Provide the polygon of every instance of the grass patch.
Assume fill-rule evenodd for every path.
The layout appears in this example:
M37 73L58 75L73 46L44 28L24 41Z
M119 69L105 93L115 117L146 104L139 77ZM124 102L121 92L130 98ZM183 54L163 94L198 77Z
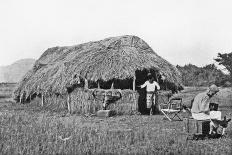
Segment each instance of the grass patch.
M81 115L73 115L67 116L61 113L52 113L42 108L25 105L21 105L9 102L0 105L0 153L3 154L107 154L111 153L112 154L231 154L232 140L232 126L230 123L227 129L228 134L227 138L211 139L194 141L186 140L187 134L184 129L184 123L181 121L170 122L166 120L163 120L163 115L143 116L145 115L128 115L106 118L100 118ZM222 98L220 107L224 115L231 117L232 111L227 100ZM187 95L189 98L195 96L195 91L187 92L178 95ZM65 138L69 138L66 140L61 140Z

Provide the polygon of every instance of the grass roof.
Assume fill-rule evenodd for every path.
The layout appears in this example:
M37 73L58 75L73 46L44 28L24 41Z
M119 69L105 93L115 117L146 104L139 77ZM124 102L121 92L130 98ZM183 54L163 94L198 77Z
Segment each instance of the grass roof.
M80 77L93 81L101 80L106 81L114 79L123 79L134 78L136 70L151 69L158 71L161 74L165 76L167 81L172 83L179 84L181 83L180 77L180 73L176 68L167 61L155 53L148 44L137 36L126 35L126 36L113 37L98 41L90 42L73 46L59 47L50 48L46 50L36 62L32 70L29 71L21 81L15 91L16 96L25 91L27 96L34 93L51 92L63 94L67 92L66 87L76 84L80 81Z

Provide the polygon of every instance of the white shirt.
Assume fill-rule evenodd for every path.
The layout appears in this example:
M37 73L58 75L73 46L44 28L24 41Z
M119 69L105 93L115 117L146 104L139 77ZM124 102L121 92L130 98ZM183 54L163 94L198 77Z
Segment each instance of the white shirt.
M141 84L141 88L144 88L146 85L146 90L147 92L154 91L155 91L155 87L156 89L156 86L159 91L160 87L158 83L154 81L152 82L154 83L150 83L149 81L146 81L142 86Z

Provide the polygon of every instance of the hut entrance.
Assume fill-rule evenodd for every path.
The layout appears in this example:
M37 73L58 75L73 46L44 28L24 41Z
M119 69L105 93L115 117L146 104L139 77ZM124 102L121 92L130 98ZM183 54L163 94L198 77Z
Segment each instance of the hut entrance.
M142 114L149 114L149 110L146 107L146 88L140 88L139 86L143 84L147 79L147 77L148 71L146 70L141 70L143 71L137 70L136 73L136 89L139 95L138 102L138 111Z
M145 83L148 79L147 75L149 74L147 73L151 73L153 77L154 75L156 82L157 80L157 71L153 70L141 70L143 71L137 70L136 73L136 89L139 94L138 103L138 111L142 114L150 114L150 109L147 109L146 106L146 88L142 88L138 87ZM152 111L156 113L158 109L157 105L156 105Z

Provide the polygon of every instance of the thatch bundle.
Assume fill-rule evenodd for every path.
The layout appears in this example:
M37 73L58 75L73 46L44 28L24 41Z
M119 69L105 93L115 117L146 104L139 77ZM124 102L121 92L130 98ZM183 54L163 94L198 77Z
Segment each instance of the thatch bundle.
M148 70L152 70L165 77L166 81L175 85L179 85L181 83L180 78L180 73L175 67L155 53L148 45L148 44L138 37L134 36L130 36L113 37L98 41L81 44L75 46L59 47L50 48L44 52L40 58L36 62L32 70L28 72L18 85L14 93L15 97L22 100L25 100L39 94L45 95L48 94L56 94L63 95L71 93L76 87L83 87L86 82L98 84L102 81L104 82L111 81L134 79L136 78L136 71Z

